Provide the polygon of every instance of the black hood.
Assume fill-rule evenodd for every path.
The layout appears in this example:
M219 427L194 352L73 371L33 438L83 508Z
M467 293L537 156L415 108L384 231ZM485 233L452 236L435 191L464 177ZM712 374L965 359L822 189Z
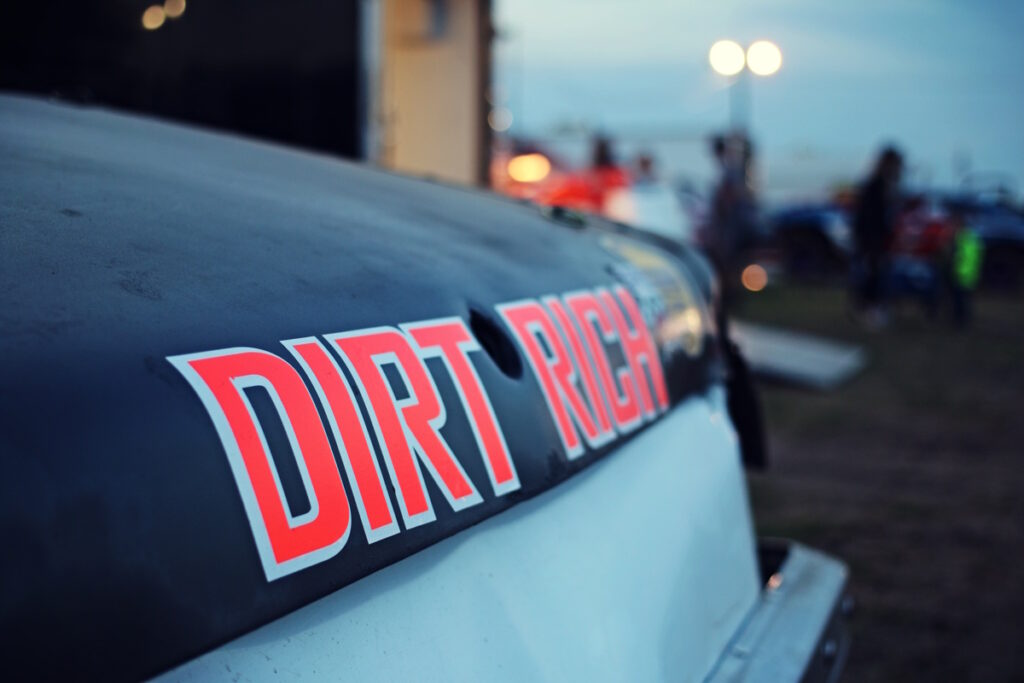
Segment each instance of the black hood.
M555 485L614 449L631 431L567 457L543 393L497 306L571 292L629 291L652 327L671 405L719 379L720 366L707 304L690 296L706 287L681 247L672 253L615 225L549 212L483 192L402 177L317 155L151 120L12 97L0 97L0 457L0 539L2 543L0 621L9 671L28 675L121 678L151 675L235 637ZM217 349L254 348L279 356L300 371L280 341L448 317L463 320L481 348L470 356L515 461L520 487L496 497L474 443L473 430L438 359L426 360L448 412L443 434L483 501L456 513L427 476L436 520L368 545L355 514L345 549L326 560L271 581L261 567L247 515L217 431L197 393L168 359ZM678 326L657 327L686 306L699 312L700 338L680 341ZM281 484L291 497L302 481L280 461ZM259 421L273 425L272 404L252 400ZM284 430L267 427L266 437L276 460Z

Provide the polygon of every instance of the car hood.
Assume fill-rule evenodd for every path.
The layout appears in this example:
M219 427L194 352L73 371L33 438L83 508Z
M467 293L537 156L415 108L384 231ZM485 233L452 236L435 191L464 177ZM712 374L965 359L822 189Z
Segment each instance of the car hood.
M153 674L347 585L548 489L586 468L659 420L669 408L721 381L722 372L705 278L686 249L667 250L619 226L494 197L487 193L398 176L324 156L142 118L6 96L0 98L0 316L0 458L0 517L4 544L2 626L16 665L49 660L57 671L134 677ZM300 378L322 427L290 423L271 401L253 399L248 408L279 468L274 473L281 498L313 498L318 473L285 465L298 430L319 430L339 449L324 393L284 341L310 340L323 349L355 331L387 330L404 340L411 332L395 326L447 319L466 326L474 340L467 353L515 464L516 485L502 488L476 448L483 438L465 403L465 390L437 357L418 349L448 419L438 430L480 495L464 508L449 500L421 461L434 519L414 524L394 510L394 534L369 541L352 497L343 548L288 566L257 532L260 504L246 490L246 458L231 459L231 434L190 361L247 350L283 360L287 376ZM533 302L547 315L572 292L632 299L655 341L665 380L664 406L649 385L653 404L635 428L568 445L549 393L509 322L509 305ZM356 404L372 451L388 435L362 398ZM385 373L395 406L409 406L392 368ZM356 378L333 349L327 357L350 387ZM558 352L541 343L534 352L542 365ZM627 358L606 346L613 367L625 368ZM290 528L303 525L296 511Z

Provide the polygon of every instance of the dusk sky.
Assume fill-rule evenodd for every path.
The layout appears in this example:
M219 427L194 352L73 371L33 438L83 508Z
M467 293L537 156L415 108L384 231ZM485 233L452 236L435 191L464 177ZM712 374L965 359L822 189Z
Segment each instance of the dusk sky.
M495 19L501 37L496 48L495 81L516 119L512 133L540 135L565 122L579 122L608 131L666 130L694 140L686 151L660 151L665 168L703 178L710 171L698 140L728 121L728 98L723 79L709 70L707 48L718 38L731 38L744 45L763 37L777 42L785 55L782 70L772 77L753 79L752 128L761 150L768 184L807 192L860 175L881 143L893 140L907 151L915 182L949 187L958 181L956 168L1009 174L1018 193L1024 188L1024 2L988 0L872 0L824 2L813 0L682 2L678 0L498 0Z

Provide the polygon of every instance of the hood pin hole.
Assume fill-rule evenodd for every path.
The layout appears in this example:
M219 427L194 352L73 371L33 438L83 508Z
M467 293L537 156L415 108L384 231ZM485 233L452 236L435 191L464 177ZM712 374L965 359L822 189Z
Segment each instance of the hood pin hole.
M469 318L469 327L481 346L503 373L510 378L517 379L522 376L523 368L519 354L508 335L493 319L471 308Z

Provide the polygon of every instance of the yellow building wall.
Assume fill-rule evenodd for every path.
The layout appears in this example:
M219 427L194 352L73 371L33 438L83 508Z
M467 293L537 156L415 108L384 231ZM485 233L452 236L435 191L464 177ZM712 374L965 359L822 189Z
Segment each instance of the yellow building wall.
M483 182L487 159L484 98L486 81L489 18L481 15L489 10L489 2L477 0L443 0L442 20L438 20L435 0L381 0L380 12L382 43L379 55L376 112L377 161L383 166L404 172L429 175L457 183L476 184Z

